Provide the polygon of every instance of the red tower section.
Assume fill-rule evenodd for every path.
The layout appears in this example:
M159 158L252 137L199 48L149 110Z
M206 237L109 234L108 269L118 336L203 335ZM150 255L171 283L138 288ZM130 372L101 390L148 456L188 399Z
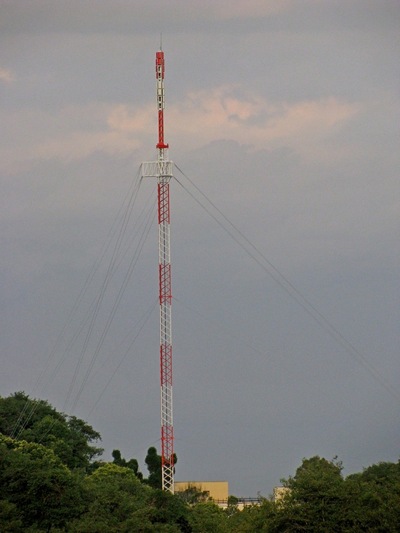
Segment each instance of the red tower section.
M157 166L158 196L159 253L159 292L160 314L160 368L161 390L161 445L162 467L162 489L174 492L174 449L172 379L172 348L171 313L172 296L171 285L170 234L170 207L169 184L171 177L172 163L165 160L165 151L168 147L164 140L164 78L165 70L164 53L160 50L156 55L157 102L158 114L158 142L156 146L158 150Z
M157 149L164 149L168 148L168 144L165 144L164 139L164 79L165 71L164 52L160 51L156 53L156 68L157 90L158 121L158 140Z
M164 80L165 70L164 53L160 50L156 55L157 102L158 116L158 128L157 161L143 162L141 166L142 177L157 178L158 202L159 267L159 294L160 316L160 370L161 392L161 446L162 468L162 487L164 491L174 492L174 442L173 419L173 400L172 336L171 313L172 302L171 281L170 234L170 181L173 176L173 162L166 158L168 146L164 141Z

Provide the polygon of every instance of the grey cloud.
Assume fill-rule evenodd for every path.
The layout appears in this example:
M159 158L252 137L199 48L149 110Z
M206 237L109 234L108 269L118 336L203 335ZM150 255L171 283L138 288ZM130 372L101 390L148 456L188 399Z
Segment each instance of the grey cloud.
M245 497L269 493L282 476L291 475L304 456L319 454L330 458L338 454L348 473L374 462L398 459L398 397L390 391L399 387L398 346L398 123L397 36L398 2L287 2L287 9L252 21L247 17L215 19L198 4L190 10L176 10L183 2L168 2L157 12L153 2L111 2L88 2L35 2L2 4L1 63L16 75L14 83L1 85L1 162L2 320L0 393L4 395L19 389L48 399L61 409L80 353L81 337L65 357L66 340L49 363L47 358L99 253L142 160L154 158L156 137L145 131L141 147L112 152L100 146L87 153L77 147L72 157L33 152L40 139L61 140L85 130L96 135L104 126L105 114L96 112L119 104L138 111L155 101L154 56L162 29L167 62L166 93L166 126L171 156L204 193L362 354L361 360L332 339L174 180L171 184L172 208L174 383L177 478L228 478L232 493ZM114 448L142 460L148 447L159 440L159 387L157 293L157 232L154 224L112 326L75 413L88 420L103 436L107 459ZM333 99L358 110L347 120L323 129L307 157L287 143L255 147L251 139L234 139L231 130L197 134L195 124L187 145L168 112L179 111L188 94L232 84L272 105L282 106ZM95 331L99 336L131 258L127 253L111 283ZM75 334L101 284L100 270L67 334ZM142 183L135 216L155 199L154 185L149 181ZM154 310L138 338L124 357L142 316L154 304ZM43 370L48 378L64 356L60 371L36 390L34 385ZM248 122L258 128L264 118ZM177 171L177 177L188 189L189 185ZM133 239L135 223L126 234ZM378 369L378 378L367 366ZM167 28L159 28L160 16Z

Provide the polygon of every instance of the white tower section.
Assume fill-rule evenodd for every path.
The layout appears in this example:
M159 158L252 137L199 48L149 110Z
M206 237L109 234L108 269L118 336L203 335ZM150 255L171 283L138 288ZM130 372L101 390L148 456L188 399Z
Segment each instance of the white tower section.
M142 177L157 177L158 191L159 257L159 293L160 315L160 367L161 389L161 446L162 468L162 489L174 493L174 454L173 411L172 364L172 337L171 306L172 302L171 281L170 232L170 206L169 185L173 172L173 162L166 159L166 153L168 146L164 141L164 77L165 65L163 51L158 51L156 56L157 101L158 113L158 142L156 146L158 151L157 161L142 163Z

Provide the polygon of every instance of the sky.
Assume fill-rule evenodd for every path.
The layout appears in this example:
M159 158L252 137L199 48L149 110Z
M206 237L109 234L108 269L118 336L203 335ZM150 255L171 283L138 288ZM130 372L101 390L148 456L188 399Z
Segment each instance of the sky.
M396 0L204 0L200 1L106 0L1 0L0 5L0 69L1 283L0 396L22 390L86 421L101 433L105 460L110 460L113 448L143 463L148 446L160 447L160 406L156 184L149 178L140 180L140 162L156 160L157 128L155 58L161 39L166 61L165 137L175 169L170 188L173 308L174 420L177 480L228 480L231 494L241 497L267 496L307 458L315 455L342 460L345 475L375 463L399 460L400 398L399 320L399 101L400 3Z

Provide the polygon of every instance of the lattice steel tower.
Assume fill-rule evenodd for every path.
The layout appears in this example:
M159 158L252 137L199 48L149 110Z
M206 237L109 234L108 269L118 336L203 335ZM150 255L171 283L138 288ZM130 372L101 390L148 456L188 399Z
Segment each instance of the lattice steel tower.
M169 187L170 181L173 176L173 162L168 160L167 155L168 144L164 142L164 78L165 70L164 53L161 49L156 54L157 102L158 114L158 128L157 161L147 162L142 163L142 177L157 177L158 193L159 256L159 293L160 315L160 365L161 387L161 446L162 468L162 489L174 493L174 448L173 415L172 359L172 335L171 312L172 297L171 288L170 228L170 202Z

